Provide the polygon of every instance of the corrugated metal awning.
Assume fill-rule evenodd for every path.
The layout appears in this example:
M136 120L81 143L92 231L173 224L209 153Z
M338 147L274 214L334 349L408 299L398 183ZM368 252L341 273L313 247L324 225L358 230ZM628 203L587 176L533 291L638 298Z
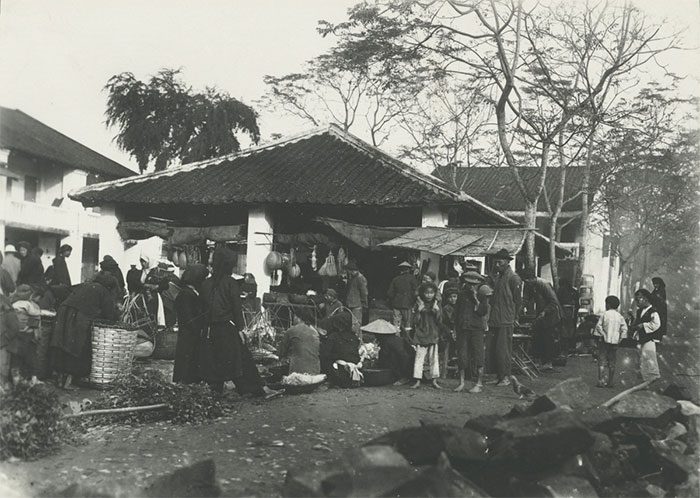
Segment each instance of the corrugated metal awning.
M472 257L479 257L492 254L503 248L512 254L519 252L524 242L527 230L520 228L486 228L482 227L460 228L423 227L414 229L400 236L380 244L380 246L404 248L434 253L443 256L450 255Z

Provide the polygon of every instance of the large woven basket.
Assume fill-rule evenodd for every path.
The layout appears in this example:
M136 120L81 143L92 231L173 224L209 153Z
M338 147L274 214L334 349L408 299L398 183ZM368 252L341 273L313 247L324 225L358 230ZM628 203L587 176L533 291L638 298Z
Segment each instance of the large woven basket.
M106 387L120 375L130 371L133 360L134 349L136 342L137 334L136 330L125 328L121 325L112 325L100 323L94 323L92 330L92 363L89 379L90 383L98 387Z

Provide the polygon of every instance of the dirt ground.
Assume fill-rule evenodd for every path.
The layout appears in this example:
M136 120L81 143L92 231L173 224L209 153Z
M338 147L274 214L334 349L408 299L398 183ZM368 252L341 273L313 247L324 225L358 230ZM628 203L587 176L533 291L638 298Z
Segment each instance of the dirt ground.
M31 462L0 463L0 492L2 496L33 495L50 489L59 490L72 483L79 482L100 488L115 490L145 485L156 476L203 459L214 458L220 484L226 496L279 496L287 468L302 465L313 465L331 458L335 452L361 444L387 431L417 424L422 420L461 425L469 418L482 414L507 412L514 404L524 402L509 388L487 386L482 394L455 393L456 379L443 380L445 389L437 390L424 386L415 391L405 387L379 387L348 389L329 388L305 395L285 396L267 401L239 400L232 414L207 424L196 426L174 426L168 423L157 423L131 427L114 427L94 429L85 435L86 444L65 448L55 455ZM539 394L565 378L580 376L592 387L596 382L596 367L591 355L569 358L568 365L553 373L522 382ZM591 387L593 401L602 402L625 388L618 383L618 387L610 389ZM623 373L622 380L629 382L631 372ZM80 400L85 392L72 395Z

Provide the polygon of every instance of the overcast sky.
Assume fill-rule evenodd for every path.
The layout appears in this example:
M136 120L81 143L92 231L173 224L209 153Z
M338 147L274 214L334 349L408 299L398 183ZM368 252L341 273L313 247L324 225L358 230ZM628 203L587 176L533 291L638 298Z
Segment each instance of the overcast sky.
M135 162L111 142L114 132L104 127L105 94L101 90L110 76L128 70L142 79L164 67L183 68L183 79L197 88L212 84L251 105L264 91L262 77L266 74L280 75L300 69L303 62L326 50L329 42L318 35L315 30L318 19L337 21L345 19L347 10L356 0L201 0L197 1L147 0L95 1L91 0L2 0L0 15L0 105L19 109L107 156L135 169ZM688 29L688 46L700 47L700 9L698 0L634 0L655 21L665 18L676 27ZM281 118L259 109L263 139L275 132L286 134L302 131L297 121ZM672 70L693 74L693 87L697 89L700 53L697 49L674 54L668 61Z

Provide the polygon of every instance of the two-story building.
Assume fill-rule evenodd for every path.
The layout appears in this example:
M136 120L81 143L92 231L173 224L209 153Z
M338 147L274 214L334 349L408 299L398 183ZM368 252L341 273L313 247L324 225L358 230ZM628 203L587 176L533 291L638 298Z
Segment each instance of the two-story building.
M108 208L86 208L67 197L69 192L95 183L127 177L136 174L129 169L85 146L19 110L0 107L0 241L4 244L16 244L23 239L44 250L43 263L45 268L51 265L60 244L71 244L74 253L67 261L73 283L82 281L92 276L102 255L109 254L119 261L124 255L124 245L116 229L117 221L113 211Z

